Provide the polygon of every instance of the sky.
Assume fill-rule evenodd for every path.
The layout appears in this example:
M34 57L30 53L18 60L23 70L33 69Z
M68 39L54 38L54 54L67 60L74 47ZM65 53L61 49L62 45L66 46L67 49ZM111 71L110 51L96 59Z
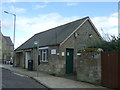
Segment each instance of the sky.
M16 14L16 22L15 41L15 49L35 34L64 24L75 20L80 19L84 17L89 16L95 26L103 38L104 36L105 38L105 34L113 35L118 36L118 2L17 2L13 1L15 2L3 2L0 7L2 8L1 16L2 26L2 31L3 35L8 36L10 36L13 41L13 30L14 17L13 15L4 13L4 11L6 11L10 13Z

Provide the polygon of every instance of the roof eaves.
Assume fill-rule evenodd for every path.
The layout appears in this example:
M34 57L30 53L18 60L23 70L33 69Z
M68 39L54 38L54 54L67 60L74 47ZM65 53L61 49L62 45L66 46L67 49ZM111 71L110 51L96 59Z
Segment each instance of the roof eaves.
M28 42L29 39L30 41L30 39L35 37L36 34L32 36L32 37L25 41L25 42L15 49L15 51L19 50L23 50L21 49L20 49L24 44ZM24 48L23 47L23 49L24 49Z
M35 47L28 48L22 49L16 49L13 51L19 51L29 49L37 48L37 46ZM39 46L39 49L41 47L54 46L59 46L61 44L55 44L51 45Z
M86 18L86 19L90 17L88 16L85 17L74 21L73 21L66 23L62 25L60 25L55 27L42 32L36 33L35 35L42 33L43 33L47 32L56 28L58 28L65 25L72 23L76 21L81 20Z
M78 20L73 21L66 24L69 24L76 21L83 20L83 22L79 25L76 27L76 29L74 29L73 33L71 32L72 34L69 35L67 35L67 38L64 39L64 40L58 43L56 43L56 44L59 44L60 45L61 43L64 43L66 41L66 39L68 39L80 26L82 26L82 24L85 24L83 22L85 22L86 19L88 19L89 17L84 17L84 18ZM17 48L17 49L14 50L22 50L22 49L25 49L25 46L24 45L25 43L27 43L28 40L30 40L31 38L34 38L37 37L37 35L41 34L41 33L44 33L54 29L63 26L63 25L61 25L54 28L53 28L46 31L45 31L36 34L26 41L26 42L23 43L22 45ZM29 47L29 48L33 48L33 47ZM66 25L65 23L64 25ZM77 27L79 27L77 28ZM54 43L55 44L55 43Z

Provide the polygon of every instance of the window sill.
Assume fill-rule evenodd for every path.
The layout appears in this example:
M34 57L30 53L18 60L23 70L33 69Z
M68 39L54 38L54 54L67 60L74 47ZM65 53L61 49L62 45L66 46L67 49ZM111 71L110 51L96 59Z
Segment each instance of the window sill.
M48 63L48 61L39 61L42 63Z

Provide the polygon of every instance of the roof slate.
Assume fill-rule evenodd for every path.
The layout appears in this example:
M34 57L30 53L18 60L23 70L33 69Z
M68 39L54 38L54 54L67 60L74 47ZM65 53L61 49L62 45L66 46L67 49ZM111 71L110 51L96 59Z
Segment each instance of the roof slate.
M86 17L66 24L53 28L43 32L38 33L33 36L28 40L16 49L17 50L19 50L26 49L34 47L34 41L38 41L40 43L38 45L41 47L42 46L57 45L64 41L76 28L80 25L88 18L90 17Z

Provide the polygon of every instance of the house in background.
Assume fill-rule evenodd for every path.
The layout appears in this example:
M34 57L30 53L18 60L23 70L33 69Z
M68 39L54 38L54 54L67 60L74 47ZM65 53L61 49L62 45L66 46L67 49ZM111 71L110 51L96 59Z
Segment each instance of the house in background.
M13 50L14 45L11 40L9 36L4 36L0 31L0 61L4 63L8 63L13 61L12 57L13 59L13 54L14 48Z
M102 39L99 33L88 16L84 18L80 19L54 28L48 30L43 32L38 33L33 36L28 40L20 46L15 50L15 59L14 64L15 66L19 66L23 68L28 69L28 60L32 59L33 61L33 68L35 71L38 67L39 71L43 71L51 74L62 75L68 74L72 74L76 73L77 67L77 54L80 49L85 48L89 46L93 45L98 42L102 40ZM39 67L38 65L39 63Z
M4 57L3 55L5 62L13 62L13 56L14 48L14 44L12 42L10 37L8 36L4 36L4 39L2 39L6 41L6 46L4 43L3 46L4 49L3 50L4 54L3 52ZM5 46L4 47L4 45L5 45Z

